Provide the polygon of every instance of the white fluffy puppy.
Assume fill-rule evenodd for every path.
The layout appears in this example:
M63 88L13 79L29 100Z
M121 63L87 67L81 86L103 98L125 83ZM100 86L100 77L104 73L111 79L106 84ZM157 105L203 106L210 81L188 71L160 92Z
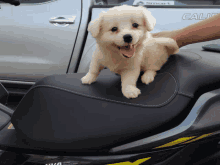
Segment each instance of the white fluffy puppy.
M152 38L149 32L153 30L156 23L156 20L146 8L141 6L137 7L124 5L111 8L108 12L104 12L99 15L99 18L89 23L88 30L96 40L96 49L93 54L89 71L81 80L83 84L90 84L96 81L96 79L100 72L106 65L111 71L121 75L122 89L123 95L128 98L136 98L142 92L136 87L136 83L141 71L145 71L141 78L143 83L148 84L153 81L157 71L158 71L167 60L168 56L176 53L180 50L177 44L173 39L167 38Z

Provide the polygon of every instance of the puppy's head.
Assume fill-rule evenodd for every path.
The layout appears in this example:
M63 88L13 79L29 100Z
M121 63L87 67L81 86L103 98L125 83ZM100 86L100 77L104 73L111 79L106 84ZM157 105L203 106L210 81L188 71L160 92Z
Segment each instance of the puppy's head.
M140 44L147 36L147 32L153 30L156 23L156 20L146 8L141 6L137 7L122 5L124 6L119 6L111 8L108 12L104 12L99 15L99 18L91 22L90 23L88 29L91 33L94 38L100 43L113 46L113 48L118 50L123 57L128 58L133 57L135 51L138 44Z

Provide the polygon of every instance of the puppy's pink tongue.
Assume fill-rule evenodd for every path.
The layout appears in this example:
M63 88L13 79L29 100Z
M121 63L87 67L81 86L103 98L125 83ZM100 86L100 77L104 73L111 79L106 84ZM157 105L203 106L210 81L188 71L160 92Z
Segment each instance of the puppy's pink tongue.
M132 57L135 51L134 45L128 45L127 47L125 46L120 47L120 53L121 53L126 56L128 57Z

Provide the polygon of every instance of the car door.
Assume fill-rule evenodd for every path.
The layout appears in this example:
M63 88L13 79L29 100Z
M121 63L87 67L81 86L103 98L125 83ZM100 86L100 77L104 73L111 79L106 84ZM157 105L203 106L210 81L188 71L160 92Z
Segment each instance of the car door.
M0 81L6 80L9 81L35 81L45 76L53 74L61 74L66 73L71 57L74 48L74 44L76 39L81 17L81 0L20 0L21 2L20 6L14 6L1 2L0 5Z

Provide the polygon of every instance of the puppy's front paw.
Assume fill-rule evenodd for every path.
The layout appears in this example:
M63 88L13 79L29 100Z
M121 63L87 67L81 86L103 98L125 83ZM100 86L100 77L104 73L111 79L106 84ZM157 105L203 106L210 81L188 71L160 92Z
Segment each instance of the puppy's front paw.
M141 91L136 87L132 85L128 85L125 89L122 89L122 92L125 97L129 99L130 98L134 98L138 97L139 94L141 94Z
M81 79L82 83L85 84L90 84L96 81L97 76L96 76L92 74L88 73L82 78Z
M156 72L151 70L146 71L144 74L143 74L141 78L142 82L143 83L148 84L152 82L153 82L155 75L156 77Z

